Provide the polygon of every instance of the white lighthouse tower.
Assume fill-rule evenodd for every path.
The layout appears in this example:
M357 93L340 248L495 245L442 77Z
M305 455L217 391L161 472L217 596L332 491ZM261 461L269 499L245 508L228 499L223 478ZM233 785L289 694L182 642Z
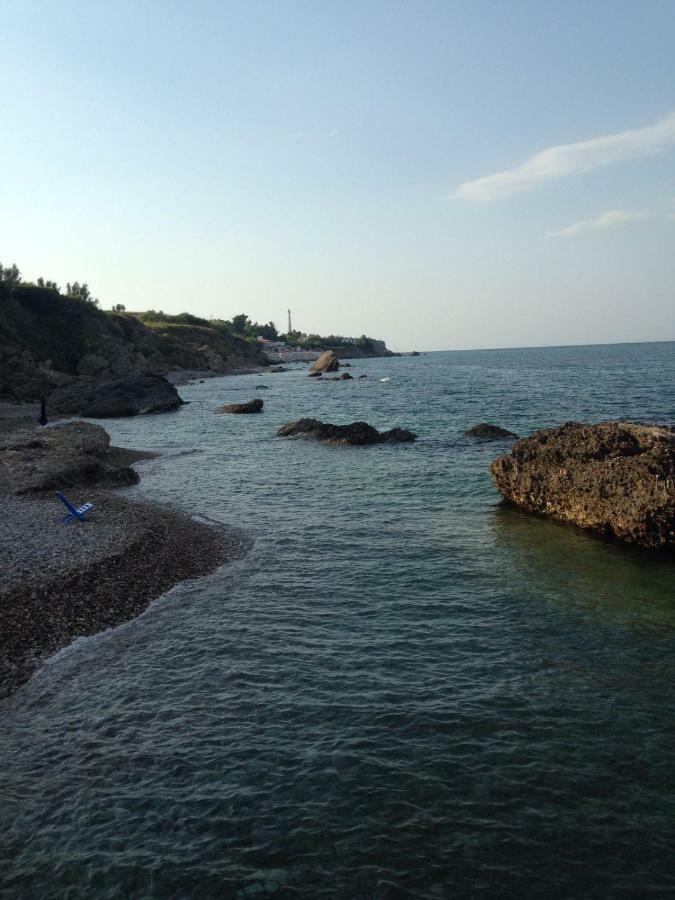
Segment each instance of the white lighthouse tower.
M288 332L289 334L292 330L291 313L290 307L287 312L288 312Z

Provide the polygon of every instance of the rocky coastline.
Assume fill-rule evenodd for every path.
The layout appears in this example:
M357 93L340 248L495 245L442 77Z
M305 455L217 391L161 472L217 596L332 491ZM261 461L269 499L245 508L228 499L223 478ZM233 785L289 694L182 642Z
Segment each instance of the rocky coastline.
M111 447L104 429L88 423L72 423L58 428L26 430L22 420L12 429L13 420L5 417L1 424L4 447L0 451L0 587L0 697L6 696L31 677L44 659L81 637L115 627L139 615L157 597L183 580L204 576L226 563L242 558L247 550L242 539L225 529L199 522L171 509L132 501L108 493L101 488L139 479L126 477L132 462L153 454ZM55 476L62 486L69 485L68 496L74 504L92 500L94 507L84 523L60 524L64 511L53 492ZM37 467L31 454L40 456Z

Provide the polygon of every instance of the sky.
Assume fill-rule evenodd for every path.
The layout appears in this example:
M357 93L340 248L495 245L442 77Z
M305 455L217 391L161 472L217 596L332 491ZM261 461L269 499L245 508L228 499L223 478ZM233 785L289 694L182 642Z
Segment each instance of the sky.
M671 0L406 0L247 0L69 1L0 0L0 97L0 261L17 264L26 280L86 281L105 309L122 302L129 310L156 309L225 318L241 312L285 330L289 306L295 328L305 332L381 337L395 351L675 340L675 2Z

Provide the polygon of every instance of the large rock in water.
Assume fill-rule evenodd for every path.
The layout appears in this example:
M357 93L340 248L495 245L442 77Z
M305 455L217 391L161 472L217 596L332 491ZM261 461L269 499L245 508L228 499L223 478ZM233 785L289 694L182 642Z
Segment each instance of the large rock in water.
M340 364L338 358L333 350L327 350L314 362L310 368L310 372L331 372L336 371L340 368Z
M49 410L67 414L79 415L90 418L101 418L120 417L159 413L172 411L184 404L175 387L163 376L151 374L143 374L121 379L96 383L85 381L70 385L54 392L49 399Z
M111 485L130 484L138 481L138 475L128 466L128 458L123 452L110 447L110 436L101 426L85 422L76 421L54 427L13 432L6 440L0 441L0 492L4 488L17 495L51 489L57 490L83 484L96 485Z
M517 442L510 453L493 461L491 471L497 488L507 500L528 511L544 514L646 548L675 550L675 429L624 422L607 422L593 425L569 423L557 428L545 429Z
M315 419L308 418L285 424L278 430L277 435L286 437L297 436L316 439L328 444L337 445L368 445L384 443L411 442L416 439L416 435L408 430L397 428L384 432L380 432L365 422L355 422L345 425L337 425L321 422Z
M219 407L218 412L222 413L243 414L248 414L261 412L263 408L263 401L260 399L254 399L245 403L235 404L227 404Z

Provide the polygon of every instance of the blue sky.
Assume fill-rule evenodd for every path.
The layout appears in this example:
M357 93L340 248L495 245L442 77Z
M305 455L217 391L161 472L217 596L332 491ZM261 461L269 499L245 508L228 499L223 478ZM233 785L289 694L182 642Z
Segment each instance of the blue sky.
M301 330L384 337L394 349L440 349L674 339L675 327L675 4L671 0L555 2L367 2L85 2L0 0L2 127L0 146L0 260L17 263L26 277L87 281L103 304L227 317L240 312L282 326L288 306Z

